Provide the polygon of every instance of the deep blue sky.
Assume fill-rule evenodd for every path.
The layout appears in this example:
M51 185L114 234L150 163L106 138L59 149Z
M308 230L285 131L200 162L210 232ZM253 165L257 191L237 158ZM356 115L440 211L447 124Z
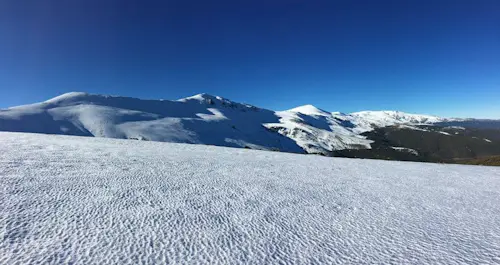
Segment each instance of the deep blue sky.
M75 91L149 98L175 99L204 92L276 110L282 110L305 104L312 104L327 110L349 112L361 110L395 109L404 111L449 116L500 118L500 0L442 1L435 0L299 1L290 0L210 1L47 0L2 0L0 6L0 108L41 101L65 92Z

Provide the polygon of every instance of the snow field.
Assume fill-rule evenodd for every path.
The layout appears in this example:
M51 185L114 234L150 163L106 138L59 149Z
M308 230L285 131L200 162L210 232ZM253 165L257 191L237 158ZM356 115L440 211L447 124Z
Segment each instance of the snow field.
M178 263L211 264L476 264L500 264L500 168L334 158L208 146L109 139L0 132L0 264L174 264Z

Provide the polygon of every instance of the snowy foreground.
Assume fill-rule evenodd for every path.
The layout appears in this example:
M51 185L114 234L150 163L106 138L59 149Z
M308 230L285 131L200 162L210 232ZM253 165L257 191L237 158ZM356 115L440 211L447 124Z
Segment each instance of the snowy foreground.
M13 133L0 133L0 264L44 264L48 263L105 264L201 263L206 264L335 264L344 263L415 264L500 263L500 167L490 167L429 164L334 158L208 146L110 139Z

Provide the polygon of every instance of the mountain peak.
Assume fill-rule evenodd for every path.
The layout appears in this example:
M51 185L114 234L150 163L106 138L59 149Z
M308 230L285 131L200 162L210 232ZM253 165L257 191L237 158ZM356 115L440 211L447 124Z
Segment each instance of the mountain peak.
M55 97L45 101L47 103L52 103L59 102L72 99L75 98L79 98L87 96L91 95L90 94L83 92L68 92Z
M307 115L326 116L330 115L329 113L310 104L308 104L306 105L300 106L289 110L287 111L294 112L295 112Z
M229 100L221 97L205 93L201 93L192 96L180 99L178 101L184 102L196 100L197 101L228 101L229 103Z
M254 110L259 110L259 108L249 104L235 102L225 98L218 96L212 95L205 93L200 93L202 94L197 94L193 96L188 97L177 100L177 101L185 103L191 102L195 102L195 103L212 105L225 107L229 107L235 109L241 109L245 110L249 109Z

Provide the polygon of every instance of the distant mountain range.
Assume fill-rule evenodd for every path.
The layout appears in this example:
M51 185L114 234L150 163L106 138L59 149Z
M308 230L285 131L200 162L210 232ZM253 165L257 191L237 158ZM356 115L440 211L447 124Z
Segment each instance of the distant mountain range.
M284 111L275 111L235 102L216 96L201 94L173 101L169 100L147 100L125 97L98 95L75 92L71 92L43 102L0 110L0 131L10 131L102 137L213 145L323 155L442 162L456 161L493 155L500 155L500 120L458 119L450 119L427 115L412 114L396 111L364 111L347 114L322 110L311 105L306 105ZM455 156L433 155L435 147L428 150L417 150L429 141L438 146L443 143L448 143L446 149L455 149L467 142L462 137L473 142L479 141L479 145L469 143L465 149L478 148L487 152L471 151L475 154L465 154L458 152ZM483 137L485 133L489 138Z

